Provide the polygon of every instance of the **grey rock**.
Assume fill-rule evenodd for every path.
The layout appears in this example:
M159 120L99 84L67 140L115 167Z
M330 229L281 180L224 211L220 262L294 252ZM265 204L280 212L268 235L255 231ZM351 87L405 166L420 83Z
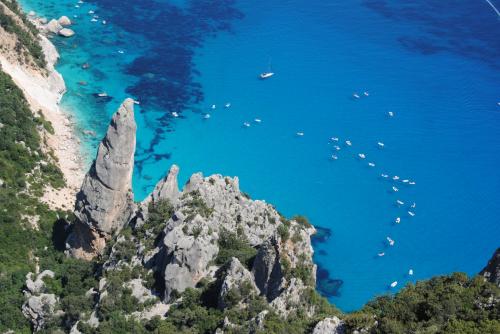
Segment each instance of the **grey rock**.
M267 300L271 301L277 297L280 293L281 287L284 277L280 262L280 255L278 249L278 242L275 238L271 238L262 245L259 250L253 264L252 271L255 278L255 282L262 295L266 296Z
M198 237L189 234L185 234L183 230L184 225L177 226L167 233L163 241L164 249L163 265L164 269L165 289L165 301L170 301L174 292L182 293L185 289L189 287L193 288L208 272L209 263L214 259L218 252L218 247L214 241L213 236L207 233L207 227L198 216L192 222L193 226L199 226L202 230Z
M32 279L33 273L29 272L26 276L26 281L25 283L29 293L32 294L36 294L41 293L43 289L45 286L45 284L43 280L45 277L54 278L55 273L49 270L45 270L37 276L35 280Z
M225 271L221 285L219 294L218 299L218 308L222 310L228 307L226 296L234 289L237 291L241 292L244 285L247 284L250 289L249 293L254 295L258 295L259 291L257 287L254 282L252 274L244 267L238 259L233 257L230 261L228 266Z
M144 303L151 299L154 299L155 297L151 292L150 290L143 286L143 280L139 278L135 279L133 279L129 281L124 284L125 287L130 289L132 293L132 297L133 295L140 303Z
M487 265L480 273L480 275L481 275L490 282L495 284L500 287L500 248L498 248L489 261Z
M75 215L77 219L73 232L68 239L71 255L86 258L85 253L88 253L90 257L101 251L107 238L116 232L120 231L125 224L130 220L135 211L131 181L132 177L136 139L136 124L134 118L133 99L127 99L114 115L106 134L99 146L97 156L85 177L80 191L77 195L75 207Z
M169 200L172 204L178 199L180 192L179 193L178 183L177 179L179 171L179 167L175 165L172 165L167 175L161 180L157 183L152 193L146 198L145 203L151 202L156 203L162 200Z
M62 16L58 19L58 23L62 26L70 26L72 23L70 19L66 16Z
M54 294L42 294L38 296L33 296L29 297L27 301L23 304L22 309L23 314L31 323L35 332L41 330L48 319L54 314L54 310L57 303L57 300Z
M46 30L51 33L55 34L59 33L60 30L63 29L63 28L59 22L57 20L53 19L49 21L45 27Z
M340 319L336 317L331 317L333 318L327 318L317 323L315 327L314 326L313 334L343 334L345 333L345 329L344 324Z
M66 28L62 28L64 29L59 30L58 34L64 37L71 37L75 35L75 33L72 29Z

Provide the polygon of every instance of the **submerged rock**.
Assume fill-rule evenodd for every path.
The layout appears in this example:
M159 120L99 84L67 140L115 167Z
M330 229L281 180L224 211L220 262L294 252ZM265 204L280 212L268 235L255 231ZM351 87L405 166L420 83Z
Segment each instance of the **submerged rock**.
M86 175L76 201L75 208L76 223L71 234L68 239L69 252L76 257L87 258L92 257L104 248L105 240L118 231L128 222L135 211L132 188L132 177L136 139L136 124L134 119L133 100L127 99L115 114L108 128L106 135L99 146L97 156L89 171Z

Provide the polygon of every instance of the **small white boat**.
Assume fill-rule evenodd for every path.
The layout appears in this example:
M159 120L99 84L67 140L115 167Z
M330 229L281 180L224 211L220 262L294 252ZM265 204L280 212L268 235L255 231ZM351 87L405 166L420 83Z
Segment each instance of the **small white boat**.
M371 162L370 163L369 161L368 166L373 167L375 167L375 163Z
M91 15L95 13L93 10L89 10L88 13L89 14Z
M257 123L261 123L263 121L261 119L257 118L256 118L253 120Z
M133 102L135 103L133 104L140 105L140 101L134 100Z
M80 6L78 5L73 6L76 8L80 8Z
M103 93L98 93L97 96L102 98L107 97L108 97L108 94L105 92L101 92Z
M212 106L211 104L211 109L214 110L216 109L216 105L214 103Z
M404 205L404 202L398 199L397 198L396 203L399 205Z
M397 224L400 224L401 220L400 216L399 218L398 216L395 220L396 225Z
M335 150L339 151L341 149L340 146L336 145L334 147Z
M415 185L417 183L412 181L411 181L407 184L411 185Z
M415 216L415 213L411 211L408 211L408 214L413 217Z
M416 208L416 204L414 201L411 206L411 208Z
M366 91L362 94L367 97L369 96L369 93Z
M390 246L393 246L395 243L395 241L389 237L386 238Z
M399 190L397 187L393 186L392 185L392 189L394 192L398 192Z
M273 72L264 72L260 74L260 79L267 79L273 76L274 76L275 73Z
M350 140L346 140L345 142L347 146L352 146L352 142Z
M378 142L377 145L382 148L386 145L385 144L381 142Z
M248 127L250 127L250 123L246 122L245 123L244 121L243 126Z
M377 254L380 258L381 257L385 256L385 252L382 252Z
M120 54L124 54L124 51L123 50L119 50L118 53Z
M180 116L177 114L179 113L175 112L170 113L172 114L172 116L176 118Z
M358 158L365 159L366 157L366 155L362 153L361 153L357 155L360 157Z
M408 275L413 276L414 272L413 269L409 269L408 274Z
M398 282L396 281L395 281L391 283L390 286L391 288L395 288L397 286Z
M207 113L208 114L205 114L203 118L206 119L210 119L211 115Z
M410 181L408 179L405 179L400 182L407 183Z
M231 102L230 104L229 102L225 104L225 108L230 108L231 106Z
M353 93L353 95L352 95L354 98L359 99L360 97L358 93Z
M391 111L389 111L388 114L389 117L393 117L394 115L395 114Z
M339 138L337 137L333 137L329 139L332 141L338 142L339 140Z
M91 22L98 22L98 20L94 18L93 19L92 17Z
M103 25L106 25L107 23L106 19L105 21L104 19L102 22Z
M331 158L332 160L336 160L339 158L335 155L332 155Z
M304 132L297 132L296 135L301 137L304 136Z
M401 178L399 176L395 175L395 177L394 175L392 179L394 180L398 180Z
M390 176L386 174L381 174L381 177L383 178L387 178Z

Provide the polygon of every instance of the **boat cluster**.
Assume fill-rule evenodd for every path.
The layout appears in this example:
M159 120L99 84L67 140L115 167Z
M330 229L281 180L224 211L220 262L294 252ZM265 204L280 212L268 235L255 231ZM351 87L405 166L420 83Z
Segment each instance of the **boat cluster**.
M399 196L403 191L404 187L410 187L416 185L415 181L409 178L403 178L398 175L391 175L388 173L381 171L379 175L380 180L388 182L389 184L388 192ZM394 205L398 210L399 212L393 220L393 224L397 225L402 224L405 219L401 213L402 209L408 219L416 216L416 203L413 201L404 201L399 197L394 200ZM336 136L329 138L329 143L333 150L329 158L334 161L338 160L340 151L343 151L354 148L353 143L350 139L342 139ZM356 153L351 151L351 156L363 163L366 163L368 168L374 168L378 165L370 159L368 153L362 152ZM384 242L386 248L390 248L394 246L396 241L389 236L387 236ZM386 144L382 141L378 140L373 145L380 150L386 149ZM358 99L369 96L369 92L365 92L362 94L355 93L352 95L354 99ZM384 257L386 254L386 250L381 250L376 257ZM394 281L388 285L390 288L394 288L398 285L398 281ZM407 273L408 276L413 276L414 272L410 267ZM394 112L390 111L387 114L390 119L395 116Z

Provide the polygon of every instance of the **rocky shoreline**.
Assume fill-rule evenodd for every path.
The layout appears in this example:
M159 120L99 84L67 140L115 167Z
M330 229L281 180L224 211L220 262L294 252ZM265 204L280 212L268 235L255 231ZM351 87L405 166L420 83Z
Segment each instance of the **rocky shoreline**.
M33 67L18 61L14 54L10 54L8 49L0 53L0 62L2 70L11 76L16 85L22 90L34 113L40 112L46 120L50 122L53 129L53 134L46 131L41 132L48 152L52 152L55 162L63 173L67 185L61 189L55 189L47 187L42 200L53 209L71 209L74 203L74 197L78 190L83 179L84 161L79 139L75 131L73 122L70 114L61 108L60 103L62 98L66 91L66 87L63 76L54 68L60 56L56 48L49 39L48 31L43 24L44 21L35 17L34 13L27 18L39 29L39 40L46 62L46 68ZM16 14L10 11L9 14L18 19ZM11 37L6 34L2 37L7 40Z

